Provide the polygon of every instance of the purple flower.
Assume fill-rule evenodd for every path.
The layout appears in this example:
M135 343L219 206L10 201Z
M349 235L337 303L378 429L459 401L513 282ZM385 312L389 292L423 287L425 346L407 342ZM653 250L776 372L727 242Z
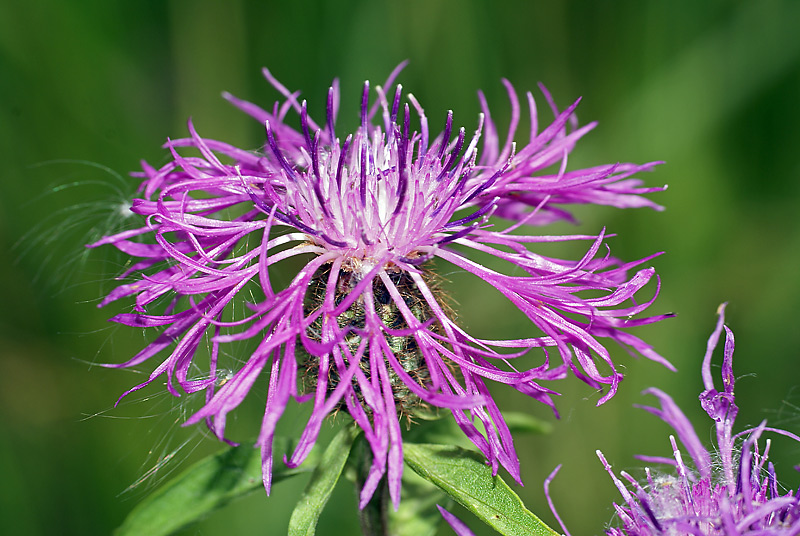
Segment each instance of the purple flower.
M633 298L654 275L653 268L637 268L652 257L624 264L604 253L604 235L540 236L520 232L521 225L571 217L561 204L588 203L659 208L639 195L662 188L642 188L630 175L656 165L618 164L568 172L565 161L574 144L593 125L571 130L576 103L560 113L553 105L556 121L538 133L533 97L528 93L532 124L528 142L518 150L512 141L520 114L516 93L506 81L512 104L511 128L502 148L485 104L474 135L454 131L452 113L448 114L443 132L432 137L423 110L410 93L403 107L400 85L390 98L379 86L373 103L368 82L361 97L360 127L342 141L335 130L340 98L336 81L328 94L325 123L315 124L302 103L265 70L265 76L286 99L267 111L229 96L225 97L266 125L267 142L258 154L199 136L190 121L190 138L167 142L173 160L157 170L143 162L141 193L131 210L145 218L143 227L106 237L92 245L112 244L135 259L122 276L128 280L117 287L99 305L135 295L134 312L116 315L112 321L132 326L161 328L160 334L132 359L115 367L135 367L163 353L148 380L127 392L135 391L165 374L170 393L206 391L206 403L186 424L204 421L219 438L224 438L227 414L239 405L257 381L267 384L266 410L257 443L262 450L264 485L269 492L276 425L291 399L312 404L311 416L287 465L300 465L314 444L325 416L340 410L348 413L363 430L373 455L373 464L362 491L361 505L365 505L385 474L394 504L398 502L403 457L400 420L428 408L445 408L496 471L501 464L519 482L519 464L510 432L487 387L487 380L506 384L553 408L552 391L539 382L564 378L571 372L594 388L609 387L600 404L614 395L621 377L600 339L611 339L637 354L671 366L645 343L622 329L654 322L669 315L634 318L654 301ZM493 286L531 321L534 336L511 340L483 340L470 335L454 321L455 314L434 274L437 263L471 274ZM530 251L529 244L586 240L590 244L579 260L552 259ZM219 382L221 352L241 352L249 340L252 344L235 375ZM277 264L295 267L296 274L288 284L272 285ZM494 257L506 265L501 273L473 259L475 253ZM517 221L500 229L488 219L496 213ZM284 122L290 109L299 114L299 131ZM190 369L209 368L204 380L192 379ZM541 357L519 359L533 349L541 349ZM402 64L383 86L390 87Z
M608 536L697 535L709 536L776 535L800 535L800 496L789 491L781 493L773 464L768 461L770 440L761 452L757 442L765 430L778 433L800 441L793 433L767 427L764 421L758 427L734 434L733 425L738 409L735 403L732 364L735 337L724 323L724 304L720 307L718 325L709 340L702 368L702 375L705 389L699 398L703 408L716 424L717 445L711 452L703 446L688 420L670 397L656 388L645 391L659 398L660 408L642 407L671 425L693 462L693 469L685 462L674 437L669 436L675 458L639 457L643 460L673 465L674 473L654 474L646 467L647 482L641 484L623 471L619 475L628 482L629 486L614 474L609 464L598 450L598 455L623 497L625 504L614 506L623 526L606 530ZM711 374L711 357L724 326L726 337L722 367L722 391L716 390Z

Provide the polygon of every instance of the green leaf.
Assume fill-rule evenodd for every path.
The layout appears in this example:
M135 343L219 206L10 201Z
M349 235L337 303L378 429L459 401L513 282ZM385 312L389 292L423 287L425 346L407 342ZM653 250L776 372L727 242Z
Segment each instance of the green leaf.
M417 474L444 490L454 499L500 533L509 536L558 536L559 534L540 520L524 506L521 500L499 476L492 476L491 471L480 454L459 447L446 445L403 443L405 463Z
M227 448L196 463L155 491L135 507L115 532L115 536L165 536L201 518L231 501L258 489L263 489L260 451L248 444L237 447ZM310 472L316 463L317 453L313 451L301 468L291 469L281 465L273 470L273 484L298 474ZM274 446L277 453L291 450L289 438L275 438Z
M507 424L512 435L516 435L520 433L549 434L552 430L552 423L542 420L522 412L503 412L503 417Z
M461 445L465 447L471 444L465 434L458 426L452 416L447 415L440 418L422 420L416 421L412 427L408 431L404 433L404 439L414 443L451 444Z
M402 477L402 495L398 510L388 508L389 524L389 534L396 536L436 536L439 526L443 523L443 519L435 504L439 504L446 508L452 504L452 499L438 487L425 480L412 471L404 471Z
M361 430L355 426L346 426L335 436L323 454L308 483L306 488L292 514L289 524L288 536L312 536L315 532L316 527L320 514L328 501L349 456L352 445Z
M452 417L442 416L442 418L422 420L416 422L412 429L404 434L405 439L415 443L445 444L462 446L468 448L472 444ZM551 432L553 426L550 422L542 420L523 412L504 412L503 417L512 435L523 434L547 434Z

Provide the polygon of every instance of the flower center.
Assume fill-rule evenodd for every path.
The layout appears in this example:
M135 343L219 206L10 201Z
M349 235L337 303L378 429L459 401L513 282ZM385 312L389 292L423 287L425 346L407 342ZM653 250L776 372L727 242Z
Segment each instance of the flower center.
M359 359L359 367L364 377L360 380L356 375L351 381L356 400L368 415L373 414L363 393L363 381L373 385L389 382L398 414L409 416L430 410L412 391L396 371L385 355L389 351L407 374L419 385L424 387L431 379L415 335L397 333L410 329L406 319L384 283L378 276L372 280L371 291L372 307L367 307L368 292L362 292L348 308L336 317L336 325L343 335L338 352L332 352L328 369L326 390L329 394L339 385L343 367L352 367L352 359ZM400 270L388 271L389 278L413 316L422 324L433 316L429 306L409 274ZM326 264L313 275L304 299L304 314L309 317L323 307L330 282L331 264ZM339 272L334 289L334 307L339 306L354 290L366 273L359 269L344 269ZM320 358L304 350L299 364L305 372L303 380L305 393L314 392L320 380ZM323 338L325 311L306 329L306 336L320 343ZM372 351L379 352L380 363L371 363ZM384 350L378 350L378 341L369 341L377 337L385 341ZM347 410L344 399L337 408ZM381 333L373 327L377 324L381 324ZM340 353L341 359L335 358L334 353ZM375 317L367 319L371 313Z

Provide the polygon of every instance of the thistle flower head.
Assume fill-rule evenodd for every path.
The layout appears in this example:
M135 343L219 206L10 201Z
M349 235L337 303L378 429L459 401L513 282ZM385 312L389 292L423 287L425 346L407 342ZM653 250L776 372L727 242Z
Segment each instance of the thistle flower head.
M700 397L701 406L715 422L717 441L714 452L705 448L686 417L669 396L656 388L645 391L659 398L660 408L643 407L673 427L690 458L685 460L674 437L669 436L675 458L639 457L643 460L670 464L674 471L656 475L646 468L647 482L641 484L623 471L620 475L628 484L616 476L600 451L598 455L626 502L615 506L622 527L606 530L609 536L701 535L706 536L781 535L800 534L800 493L780 490L773 463L769 461L770 440L761 452L757 443L765 431L781 434L800 441L798 437L786 431L767 427L765 421L755 428L734 434L733 427L738 408L735 403L732 364L734 337L729 328L724 325L724 304L719 310L719 321L709 341L702 368L704 390ZM711 357L724 327L726 334L722 371L722 391L716 390L711 373Z
M312 121L306 105L264 70L267 78L286 99L269 111L227 95L229 100L265 125L267 142L256 154L199 135L190 121L190 138L167 142L172 160L158 170L143 163L141 195L131 209L145 218L144 226L105 238L92 245L111 244L137 259L122 276L133 279L112 291L100 304L135 295L135 310L111 319L126 325L162 328L155 340L121 367L137 366L161 353L166 356L138 389L165 374L170 393L206 391L206 403L186 424L204 420L215 434L224 439L226 418L259 380L268 384L265 414L257 444L262 450L264 484L269 491L275 426L291 399L311 403L311 416L287 464L300 465L314 444L326 415L345 410L363 430L373 454L373 465L362 491L363 506L386 474L393 502L399 501L402 449L400 417L430 406L447 410L496 471L501 464L519 481L519 464L510 433L487 387L487 381L502 382L552 407L554 392L539 382L564 378L570 371L594 388L609 387L601 402L613 395L621 377L600 339L610 339L649 358L670 365L641 340L622 330L668 316L634 318L655 300L634 300L634 296L654 275L653 268L636 268L650 259L621 263L604 252L604 235L541 236L518 232L524 224L571 217L562 204L586 203L660 208L640 195L661 188L642 188L631 175L656 165L619 164L567 172L567 154L589 127L572 128L574 105L556 114L555 122L539 133L533 97L528 93L532 125L527 143L519 150L513 141L520 113L516 94L506 82L512 104L511 129L502 147L485 103L474 134L454 127L453 113L448 114L441 133L432 135L420 104L398 86L388 92L402 64L381 88L365 84L360 99L360 127L343 138L335 130L340 98L336 81L328 94L324 124ZM529 337L511 340L481 340L459 327L434 277L434 263L445 263L489 283L526 316L535 332ZM215 382L221 348L243 341L255 341L242 366L223 386ZM552 259L530 251L529 245L562 241L588 241L585 253L577 260ZM209 346L210 379L194 380L188 376L204 344ZM273 287L276 266L299 266L290 283ZM506 265L502 273L473 260L473 253L492 256ZM494 212L514 221L500 230L488 220ZM535 349L541 350L534 367L520 357ZM291 110L299 114L299 129L285 123ZM233 305L247 296L246 313ZM148 311L164 301L168 304L158 313ZM193 147L196 157L181 154Z

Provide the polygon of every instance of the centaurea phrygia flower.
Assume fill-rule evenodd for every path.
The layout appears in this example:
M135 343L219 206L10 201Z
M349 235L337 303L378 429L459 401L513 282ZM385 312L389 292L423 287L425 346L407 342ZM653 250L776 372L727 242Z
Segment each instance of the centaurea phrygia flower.
M452 113L447 116L443 132L431 137L426 116L412 95L403 107L400 85L390 99L379 86L373 103L368 82L363 87L359 128L342 140L335 131L340 96L336 82L328 93L326 120L321 126L312 121L303 102L264 72L286 99L269 112L229 96L229 100L265 124L267 141L259 154L200 137L190 121L190 138L166 143L173 159L158 170L143 163L141 197L133 201L132 211L145 217L145 226L104 238L91 246L111 244L137 259L123 275L134 279L110 292L100 305L132 295L136 297L135 312L117 315L111 320L131 326L163 328L154 341L121 367L135 367L163 352L167 355L138 389L165 374L170 393L206 391L206 403L186 424L205 420L217 437L224 438L226 415L240 404L257 380L269 387L258 444L262 451L264 483L269 492L276 425L291 398L313 405L307 425L287 463L298 466L313 447L326 415L345 410L363 430L374 460L361 493L362 508L385 475L393 502L398 503L403 458L400 419L424 407L446 408L496 471L501 464L519 482L519 464L510 432L486 385L487 380L504 383L552 407L552 391L538 382L566 377L569 371L596 388L609 386L600 403L613 395L621 378L600 338L612 339L632 351L670 366L641 340L623 330L665 317L634 318L654 300L634 301L634 296L655 274L651 267L627 273L651 258L623 264L603 253L604 231L597 236L543 236L515 233L522 224L569 216L560 204L579 202L657 207L638 195L657 189L640 188L630 174L653 166L616 165L566 172L566 156L588 127L568 132L575 104L557 115L554 123L538 133L533 98L528 93L533 123L527 143L518 151L512 141L520 113L515 93L507 83L512 101L512 128L502 149L485 104L474 135L454 131ZM500 341L475 339L457 324L433 275L434 259L488 282L525 314L536 331L531 337ZM257 345L224 386L215 380L222 345L251 340ZM529 251L528 244L583 240L591 244L580 260L555 260ZM274 267L289 260L302 265L286 287L273 289ZM209 337L209 376L200 381L189 376ZM507 264L503 274L470 258L473 251L491 255ZM487 219L499 211L520 221L498 231ZM521 356L533 348L544 351L534 367L523 366ZM283 121L292 108L300 115L299 131ZM246 315L233 307L235 297L250 297ZM169 304L159 315L146 310L160 297ZM200 152L193 157L180 154L184 146ZM536 176L536 172L555 165L555 173ZM420 127L411 130L412 110ZM398 68L384 86L391 86Z
M672 427L691 458L691 466L683 457L674 437L669 436L675 459L641 456L642 460L673 465L673 472L653 474L646 468L647 482L641 484L623 471L619 475L628 482L628 486L614 474L609 464L598 450L598 455L626 502L615 506L622 527L607 529L608 536L693 536L800 535L800 496L790 491L780 491L774 466L768 459L771 442L767 440L763 452L759 451L758 441L765 430L800 439L793 434L779 429L769 428L764 421L756 428L734 434L733 427L738 408L735 403L732 365L734 338L729 328L724 325L724 305L720 307L718 324L709 341L702 367L702 376L705 389L699 397L701 406L715 422L717 443L713 451L704 447L687 418L670 397L659 389L650 389L645 392L657 396L661 407L642 407L663 420ZM724 326L726 337L722 367L722 391L716 390L711 372L712 354Z

